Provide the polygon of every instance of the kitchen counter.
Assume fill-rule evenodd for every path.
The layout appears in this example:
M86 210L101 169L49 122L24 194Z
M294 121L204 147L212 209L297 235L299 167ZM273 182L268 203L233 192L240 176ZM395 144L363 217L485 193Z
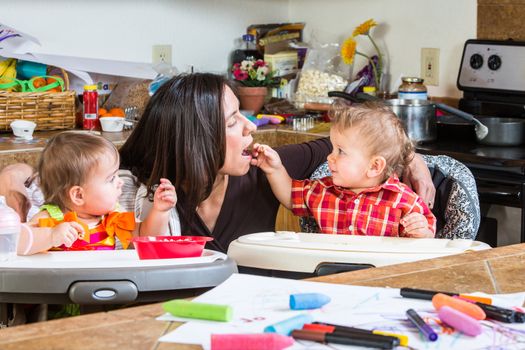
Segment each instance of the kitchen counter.
M409 287L457 292L481 291L488 293L506 293L521 292L525 290L525 244L519 244L482 251L471 252L422 261L356 271L315 278L310 280L329 283L384 287ZM161 304L152 304L103 313L99 313L15 327L0 330L0 346L3 350L20 349L30 350L53 349L147 349L166 350L170 349L189 350L198 350L200 346L156 342L159 337L179 326L179 322L157 322L154 318L162 314Z
M40 154L49 138L64 130L57 131L48 131L36 132L32 141L18 140L10 134L0 134L0 169L7 165L21 162L36 166ZM275 147L286 144L292 144L304 142L329 135L329 123L318 123L314 128L308 131L294 131L290 125L272 125L260 127L254 135L254 142L265 143ZM115 132L95 132L111 140L118 147L124 144L131 131ZM78 132L87 132L89 131L78 130Z

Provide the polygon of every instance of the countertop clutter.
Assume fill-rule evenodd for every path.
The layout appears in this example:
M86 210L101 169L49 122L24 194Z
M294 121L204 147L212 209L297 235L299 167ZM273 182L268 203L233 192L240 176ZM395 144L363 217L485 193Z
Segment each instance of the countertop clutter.
M310 279L314 281L341 284L397 288L406 287L453 292L463 292L480 291L488 293L506 293L521 292L525 281L525 243L509 246L421 261L344 273ZM28 350L47 349L95 349L108 348L108 339L111 339L111 348L116 349L199 350L200 346L158 342L158 338L178 327L182 323L158 321L154 319L164 313L160 304L152 304L103 313L98 313L9 328L1 330L0 347L4 350L24 349Z

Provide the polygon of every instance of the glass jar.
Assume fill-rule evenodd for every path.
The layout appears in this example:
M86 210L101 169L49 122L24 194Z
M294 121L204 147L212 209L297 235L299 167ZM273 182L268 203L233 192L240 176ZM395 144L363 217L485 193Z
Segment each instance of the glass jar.
M398 99L415 99L426 100L428 99L427 90L426 86L423 83L424 79L416 77L402 77L402 83L398 89Z

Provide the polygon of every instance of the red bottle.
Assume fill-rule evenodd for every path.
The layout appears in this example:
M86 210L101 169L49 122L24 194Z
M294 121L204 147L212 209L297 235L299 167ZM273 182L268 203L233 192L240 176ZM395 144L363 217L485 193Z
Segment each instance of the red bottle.
M98 116L98 98L97 85L85 85L83 95L83 129L88 130L96 129L100 129L99 121Z

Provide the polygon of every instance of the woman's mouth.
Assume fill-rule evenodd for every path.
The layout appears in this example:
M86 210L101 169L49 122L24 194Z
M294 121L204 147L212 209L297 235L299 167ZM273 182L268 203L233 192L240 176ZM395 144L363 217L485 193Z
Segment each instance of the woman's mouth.
M242 152L242 156L245 157L250 157L252 156L252 152L250 148L249 147L245 148Z

